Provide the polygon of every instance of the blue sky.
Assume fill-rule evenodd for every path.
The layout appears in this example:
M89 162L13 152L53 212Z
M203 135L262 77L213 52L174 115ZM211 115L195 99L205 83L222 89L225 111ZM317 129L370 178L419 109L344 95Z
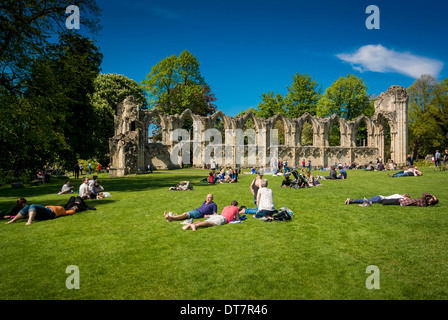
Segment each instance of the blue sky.
M394 84L408 88L421 73L428 73L440 80L448 77L448 50L447 33L448 4L444 1L401 1L358 0L342 1L266 1L262 0L220 1L175 0L167 1L147 1L97 0L103 11L101 22L103 29L95 38L104 56L101 72L122 74L138 82L144 79L154 65L167 56L178 55L185 49L191 52L200 62L201 73L216 95L216 107L231 117L250 107L256 107L261 100L261 93L271 91L285 95L295 73L307 73L320 84L324 90L340 77L350 73L362 78L367 84L369 94L379 95ZM366 19L371 15L365 11L369 5L376 5L380 11L380 29L366 29Z

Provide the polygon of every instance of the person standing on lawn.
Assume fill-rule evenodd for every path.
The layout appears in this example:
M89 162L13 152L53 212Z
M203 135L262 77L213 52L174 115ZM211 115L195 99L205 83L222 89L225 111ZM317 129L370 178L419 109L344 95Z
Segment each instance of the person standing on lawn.
M435 167L439 167L441 163L441 155L439 151L440 150L436 150L435 156L434 157Z

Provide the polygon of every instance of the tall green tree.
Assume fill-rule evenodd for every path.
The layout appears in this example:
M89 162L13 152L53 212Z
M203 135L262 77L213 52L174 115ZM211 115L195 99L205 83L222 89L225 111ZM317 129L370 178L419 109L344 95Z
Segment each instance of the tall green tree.
M189 51L184 50L179 56L173 55L162 60L152 67L151 71L142 82L142 85L149 97L149 106L158 108L168 114L182 113L185 109L190 108L196 113L202 115L208 115L216 111L216 107L213 103L216 99L209 86L205 81L200 72L200 65L196 58Z
M0 137L3 141L0 145L0 168L11 168L15 177L25 172L32 172L44 164L57 162L61 163L77 156L68 137L78 135L78 130L71 130L72 135L67 134L71 127L77 125L74 116L75 101L81 99L85 82L77 86L73 74L79 72L79 77L91 57L79 56L68 66L69 50L63 59L62 46L69 47L62 39L68 37L65 23L68 17L66 11L67 5L76 5L82 13L81 27L84 34L95 34L101 28L99 21L101 11L94 0L76 0L68 2L64 0L37 1L33 0L0 0L0 101L2 118L0 116ZM83 126L77 128L82 133ZM71 73L71 79L66 75Z
M296 118L301 116L307 112L312 115L316 115L317 104L320 99L322 95L322 91L321 87L310 75L297 73L293 76L293 80L292 85L287 87L288 92L285 98L286 112L287 116L291 118Z
M76 5L82 13L82 20L81 25L84 31L94 34L101 28L99 22L101 11L95 0L75 0L71 1L61 0L48 0L44 1L28 0L0 0L0 86L11 95L22 92L25 88L24 80L28 77L32 69L32 65L35 59L46 52L48 45L52 43L52 36L67 31L65 23L68 16L65 12L68 5Z
M0 98L5 102L4 106L5 115L0 121L0 128L11 128L3 132L8 143L1 148L1 155L2 161L10 162L8 167L12 167L16 175L23 171L33 171L45 164L50 163L65 164L71 168L79 156L88 157L95 151L92 142L92 135L95 125L93 121L93 109L87 96L93 92L93 82L99 71L102 55L92 41L76 33L68 32L61 35L58 43L49 45L45 53L36 58L31 66L29 75L23 82L24 90L21 95L12 95L8 92ZM9 160L2 158L10 154Z
M436 149L443 147L442 144L446 137L446 132L444 133L441 123L443 109L447 93L444 87L444 83L440 84L437 79L427 74L423 74L417 79L414 82L407 90L409 97L409 135L410 147L415 158L424 156L427 154L433 154Z
M254 113L258 117L265 118L269 118L277 114L277 113L286 114L286 106L284 97L279 93L275 94L273 91L268 91L268 93L262 93L261 98L263 100L259 103L257 108Z
M148 97L148 104L150 108L158 108L166 114L181 114L184 110L189 109L194 113L199 115L206 116L212 114L216 111L216 98L210 87L202 76L200 70L200 65L195 56L191 54L188 50L184 50L179 56L173 55L162 60L152 67L151 71L142 82L143 87ZM153 137L160 137L160 126L156 119L153 124ZM193 127L191 119L186 119L183 128L189 130Z
M71 146L73 153L83 159L91 157L95 152L95 146L92 138L97 126L94 120L94 110L89 98L90 95L94 93L94 82L99 73L103 55L93 41L76 33L70 32L66 32L60 36L60 42L56 45L52 46L53 63L54 73L66 98L65 105L67 121L64 127L64 131L67 142Z
M369 102L369 97L367 93L367 86L363 80L354 75L348 74L347 76L341 77L330 85L317 103L317 116L327 117L336 114L345 119L351 120L363 114L369 116L373 114L374 110L371 110L371 106Z
M437 113L438 113L437 117L438 123L442 130L444 136L441 143L443 147L448 146L448 78L446 78L440 82L437 91L436 98L434 99L434 103L437 109Z

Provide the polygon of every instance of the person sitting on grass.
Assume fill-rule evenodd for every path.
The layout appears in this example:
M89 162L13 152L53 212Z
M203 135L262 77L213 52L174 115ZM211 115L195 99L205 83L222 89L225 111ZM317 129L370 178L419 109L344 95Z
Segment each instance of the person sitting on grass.
M165 210L164 215L166 221L169 222L177 220L183 220L192 218L194 219L198 219L210 216L217 213L217 206L213 201L213 196L212 194L208 194L206 198L206 202L205 200L200 207L184 213L180 215L176 215L170 216Z
M379 171L385 171L386 169L383 163L381 162L383 161L379 161L379 162L376 167L376 170Z
M90 190L90 195L91 199L96 199L98 198L98 194L104 191L104 187L101 186L99 182L99 181L96 180L91 186L89 192Z
M330 169L329 176L327 176L323 179L331 180L333 180L337 179L337 173L335 169L336 168L334 165L330 167Z
M90 199L91 197L91 193L89 189L88 183L89 181L87 177L83 177L82 179L82 183L79 188L79 195L83 200Z
M213 168L209 173L208 179L207 180L207 184L214 184L218 181L216 181L215 171Z
M236 170L230 169L230 171L228 177L228 182L231 183L237 183L238 181L238 172L237 174Z
M251 214L255 214L254 218L264 219L268 217L272 216L278 211L276 211L273 199L273 194L272 189L268 188L268 179L262 179L260 184L261 186L257 194L257 200L256 204L257 208L255 209L245 209L245 213Z
M411 198L389 199L382 199L377 202L383 205L390 205L411 206L415 206L426 207L438 204L439 200L433 195L429 193L423 193L422 197L420 198Z
M345 169L341 166L339 166L339 171L340 173L338 177L336 178L340 179L344 179L343 180L347 179L347 173Z
M186 191L193 190L193 189L190 184L190 181L180 181L178 185L175 187L170 187L169 190L175 190Z
M226 182L226 175L225 170L223 167L217 175L216 180L217 183L222 183Z
M60 194L58 195L70 193L74 193L73 188L74 187L70 185L70 181L68 179L65 184L62 187L61 191L57 193Z
M91 187L94 183L96 180L97 182L98 176L94 175L89 179L91 180L88 180L88 186Z
M27 202L28 201L24 198L19 198L16 200L16 204L7 211L0 211L0 219L11 219L15 217L19 212L21 210L26 206Z
M375 170L375 166L373 164L371 160L366 166L365 171L373 171Z
M377 195L368 199L364 197L363 199L355 199L347 198L345 202L345 204L360 204L360 206L370 206L371 204L378 203L381 201L379 200L388 199L393 199L410 198L409 194L405 193L407 194L395 194L388 196Z
M217 214L215 213L208 218L207 220L203 221L197 221L193 223L188 224L182 227L183 231L191 228L192 231L196 231L198 227L199 228L204 227L211 227L220 225L224 225L233 221L239 221L240 217L240 214L244 213L244 207L238 208L238 204L237 201L233 200L230 205L223 208L221 214Z
M281 187L283 188L287 188L287 187L289 188L291 184L290 175L288 172L286 175L285 173L285 177L283 181L282 182Z
M33 204L31 205L27 205L23 208L20 211L11 221L7 222L7 224L13 223L21 219L28 218L26 225L30 225L35 220L41 221L53 219L60 217L60 216L71 215L75 214L78 210L66 210L61 206L45 206Z
M396 165L393 161L393 160L390 159L387 165L386 170L396 170Z
M306 175L306 177L309 187L314 186L320 185L320 182L318 180L318 175L315 179L310 170L307 170Z

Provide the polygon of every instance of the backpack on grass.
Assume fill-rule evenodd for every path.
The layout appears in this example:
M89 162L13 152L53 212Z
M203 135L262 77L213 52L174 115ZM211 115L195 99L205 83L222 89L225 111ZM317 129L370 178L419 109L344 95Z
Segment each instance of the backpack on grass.
M279 210L277 214L273 217L274 219L274 221L279 221L277 222L284 221L288 221L292 220L291 215L289 214L287 210L283 209L284 210Z

